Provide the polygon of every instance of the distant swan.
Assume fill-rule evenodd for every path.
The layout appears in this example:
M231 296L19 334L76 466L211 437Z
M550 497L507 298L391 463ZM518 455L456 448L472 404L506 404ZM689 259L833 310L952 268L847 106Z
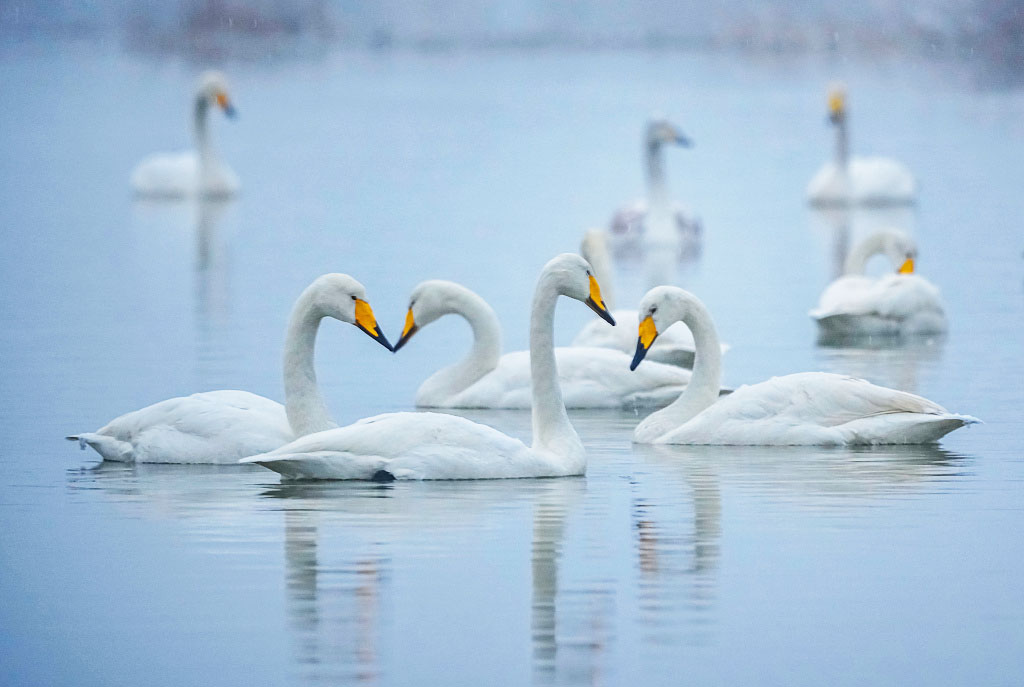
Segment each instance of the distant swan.
M222 73L215 71L207 71L200 76L194 102L193 125L196 150L177 153L162 153L149 155L140 162L131 174L131 185L137 195L158 198L178 198L193 197L222 198L234 195L240 188L239 180L233 171L217 157L211 146L208 130L208 112L211 106L219 106L228 117L235 117L235 111L229 100L226 79Z
M613 215L609 228L614 252L621 256L642 253L647 250L674 250L680 259L699 255L702 228L699 220L683 206L671 200L667 182L663 147L668 144L691 147L692 141L682 134L676 126L664 118L656 117L649 121L644 133L643 150L647 181L647 196L622 207Z
M633 354L635 347L635 332L639 322L636 310L615 309L614 282L611 276L613 269L605 231L598 229L590 229L585 232L580 248L581 255L591 263L596 277L602 285L606 304L612 312L618 326L611 328L594 319L583 326L572 342L572 347L596 347L617 350L627 355ZM693 366L695 347L692 335L682 323L677 323L661 334L646 357L655 362L673 365L689 369ZM722 344L723 353L728 349L728 344Z
M889 158L879 157L849 157L848 144L846 98L845 88L836 85L829 92L829 118L836 131L835 159L822 167L811 180L807 188L807 194L810 204L816 206L827 206L851 204L878 205L909 204L916 200L916 183L912 174L899 162Z
M501 328L494 310L477 294L463 286L449 281L427 280L413 289L402 335L394 349L399 351L417 331L444 315L455 314L465 318L473 330L473 344L470 352L462 361L437 371L421 385L416 395L416 406L421 407L450 408L529 408L531 404L531 365L529 351L519 351L501 355ZM690 377L690 371L656 363L641 377L632 376L627 368L630 355L623 352L600 348L559 347L554 349L564 405L569 408L628 408L662 406L678 396ZM602 309L607 307L597 291L591 297ZM607 322L600 322L604 328L613 329Z
M276 448L297 437L337 426L332 420L317 387L314 365L314 346L321 318L330 317L355 325L387 348L392 349L378 326L361 283L345 274L326 274L317 279L303 291L293 307L286 336L283 365L286 405L281 404L250 392L234 390L211 391L166 400L117 417L98 431L66 437L96 450L106 461L148 463L234 463L243 457Z
M578 255L563 254L549 261L540 274L533 299L530 332L530 375L532 382L532 447L497 430L454 415L428 412L391 413L368 418L348 426L310 435L267 453L246 458L240 462L260 464L289 478L387 480L398 479L482 479L583 475L587 466L583 446L568 418L559 386L553 331L555 307L559 294L584 302L608 321L610 316L601 304L599 288L592 278L589 265Z
M811 445L918 444L935 442L947 433L978 420L972 416L953 414L921 396L874 385L859 379L823 372L795 373L737 389L730 395L718 398L721 356L714 324L705 306L693 295L677 287L663 286L650 290L639 304L642 317L633 368L637 367L660 331L680 320L690 328L698 345L692 381L676 402L644 419L634 431L634 443L749 445Z
M817 322L821 336L826 340L851 336L877 335L888 336L944 333L948 325L938 289L926 279L913 273L917 249L913 240L901 231L890 229L877 232L861 240L848 255L843 274L824 290L817 307L808 313ZM889 258L895 272L876 279L864 275L868 259L877 254L883 254Z

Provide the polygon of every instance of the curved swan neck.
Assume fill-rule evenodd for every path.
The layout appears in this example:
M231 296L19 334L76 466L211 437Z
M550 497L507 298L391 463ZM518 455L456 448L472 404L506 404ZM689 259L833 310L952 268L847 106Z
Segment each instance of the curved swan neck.
M461 315L469 323L473 334L473 343L469 353L457 363L438 371L424 382L421 393L431 395L435 392L448 395L463 391L497 367L501 356L502 344L500 323L494 310L476 293L459 285L452 283L444 285L443 299L444 308L437 317L447 314Z
M864 238L854 246L847 257L844 268L844 273L850 275L861 275L865 273L868 261L876 254L886 254L886 242L892 235L885 231L879 231ZM894 268L899 266L894 264Z
M686 314L679 319L691 330L695 344L695 359L691 379L682 393L672 404L648 416L637 428L635 436L639 439L648 441L663 435L691 419L717 401L720 392L721 376L721 349L717 332L710 314L701 302L687 293L684 297L687 302Z
M542 272L535 291L531 311L530 338L530 359L531 379L533 448L549 450L564 455L569 453L565 444L570 444L577 453L582 452L582 445L567 416L559 383L554 347L554 316L556 302L560 292L555 274Z
M285 341L283 367L286 415L293 432L299 436L335 427L318 387L314 365L315 342L320 322L325 315L316 304L318 286L314 283L302 293L294 306L290 317Z

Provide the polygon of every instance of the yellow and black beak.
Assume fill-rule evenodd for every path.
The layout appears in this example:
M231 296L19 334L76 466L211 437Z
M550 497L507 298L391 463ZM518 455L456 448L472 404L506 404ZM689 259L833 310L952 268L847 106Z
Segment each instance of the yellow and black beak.
M377 324L372 310L370 306L366 301L359 299L355 299L355 323L357 327L390 351L395 350L387 340L379 326Z
M840 91L834 91L829 94L828 100L829 118L832 123L838 123L845 115L845 95Z
M216 101L219 106L229 118L235 118L237 114L226 93L220 91L216 96Z
M585 303L596 313L603 319L614 326L615 322L603 301L598 283L592 275L588 275L589 279L589 295Z
M630 365L630 370L635 370L642 360L658 335L658 332L651 316L647 316L639 325L639 335L635 355Z
M907 257L903 264L902 264L898 270L898 274L912 274L914 271L914 261L913 257Z
M416 325L412 309L411 307L408 311L407 315L401 336L394 348L395 353L396 352L401 349L407 342L419 329L418 325Z

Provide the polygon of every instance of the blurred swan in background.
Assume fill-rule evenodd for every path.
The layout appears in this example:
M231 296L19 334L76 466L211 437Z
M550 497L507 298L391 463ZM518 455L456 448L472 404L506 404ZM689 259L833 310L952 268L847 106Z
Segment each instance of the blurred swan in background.
M692 330L698 349L691 383L675 402L645 418L634 431L634 443L753 445L808 445L915 444L932 443L953 430L979 421L972 416L954 414L922 397L845 376L821 372L790 374L741 388L719 399L721 356L714 324L708 311L696 296L676 287L664 286L649 290L640 303L641 322L633 368L638 366L660 331L680 320Z
M592 264L595 276L602 285L606 303L617 323L616 327L610 328L597 321L588 322L572 340L572 347L593 347L614 349L630 356L635 350L635 332L639 322L636 310L615 309L613 267L608 245L607 233L599 229L590 229L585 232L580 249L581 255ZM676 323L661 335L648 353L648 359L655 362L673 365L689 369L693 366L695 346L691 332L681 323ZM728 349L728 344L722 344L723 353Z
M528 350L501 354L501 328L495 312L479 295L457 283L439 280L428 280L416 286L410 297L410 305L401 337L395 346L396 351L402 348L418 330L447 314L461 315L469 323L473 333L473 345L469 354L461 361L436 372L421 385L416 395L416 406L421 407L466 408L529 408L531 404L531 359ZM646 375L635 377L628 370L629 357L626 353L605 348L559 347L554 350L563 400L567 408L633 408L665 405L678 396L690 377L690 370L654 363ZM593 300L606 308L608 303L595 292ZM607 322L601 321L603 328L613 329Z
M389 413L368 418L348 426L306 436L268 453L242 459L242 463L256 463L282 474L285 478L389 480L398 479L491 479L583 475L587 466L583 444L568 419L560 387L554 345L554 312L560 294L584 302L603 318L613 322L601 300L599 287L591 274L590 267L579 255L561 254L547 263L539 276L531 309L529 367L531 381L533 442L532 447L490 427L454 415L428 412Z
M699 254L702 228L700 220L679 203L674 203L670 197L665 169L664 146L668 144L691 148L692 141L682 134L676 126L663 117L654 117L648 122L644 135L643 147L647 181L647 197L633 202L617 210L611 219L610 230L613 250L619 257L636 256L650 250L670 250L680 259L691 258Z
M869 235L856 244L847 257L843 275L831 283L822 294L818 306L808 314L818 323L820 337L825 341L854 336L888 336L938 334L947 331L947 321L938 288L913 271L917 250L914 240L902 231L888 229ZM864 275L869 259L879 253L888 258L895 272L876 279Z
M299 297L292 309L286 337L283 364L286 404L281 404L250 392L234 390L211 391L166 400L117 417L98 431L66 437L79 442L82 449L89 445L107 461L165 463L236 463L240 458L276 448L299 436L335 427L317 386L314 364L314 346L321 318L330 317L355 325L387 348L392 349L377 324L361 283L345 274L326 274L316 279Z
M916 183L912 174L899 161L883 157L849 157L845 86L838 84L831 87L828 98L829 120L836 127L835 160L824 164L808 184L807 194L810 205L821 206L850 204L881 205L914 203L916 196Z
M235 110L229 99L227 82L223 74L217 71L207 71L200 76L195 96L193 116L193 129L195 150L176 153L159 153L148 156L139 163L131 174L131 185L137 195L156 198L178 198L193 197L222 198L234 195L240 188L239 180L233 171L218 158L211 145L208 129L208 113L211 106L218 106L230 118L235 117Z

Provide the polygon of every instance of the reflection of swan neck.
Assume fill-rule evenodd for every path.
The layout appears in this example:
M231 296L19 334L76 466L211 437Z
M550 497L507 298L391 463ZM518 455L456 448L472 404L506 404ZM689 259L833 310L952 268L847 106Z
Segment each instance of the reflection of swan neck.
M533 450L546 449L564 456L582 453L582 445L567 416L558 379L554 348L554 320L555 306L561 290L558 284L558 273L545 270L541 275L536 288L531 310L530 339L530 365L531 373Z
M695 344L695 358L691 379L679 397L667 407L648 416L637 428L637 434L649 437L660 436L688 421L715 402L720 392L721 374L721 348L718 336L710 314L701 302L689 294L679 290L676 297L685 303L685 314L679 319L691 330Z
M315 343L320 322L325 315L316 302L320 285L314 283L301 294L292 310L287 331L284 350L284 380L286 413L293 432L299 436L335 427L318 388L314 364Z

